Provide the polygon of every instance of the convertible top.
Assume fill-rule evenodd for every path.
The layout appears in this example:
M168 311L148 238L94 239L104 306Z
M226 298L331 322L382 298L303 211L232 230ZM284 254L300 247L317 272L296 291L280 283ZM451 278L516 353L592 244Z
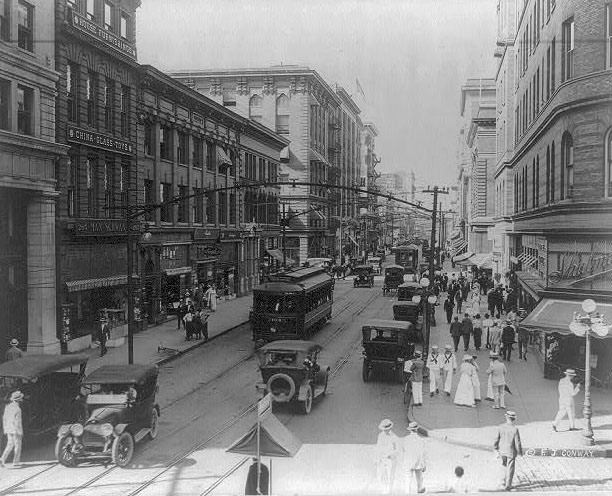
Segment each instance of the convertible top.
M312 352L317 351L322 349L321 345L318 344L311 341L299 340L276 340L278 341L273 341L261 347L259 351L265 352L270 351L285 351Z
M365 322L362 327L363 328L396 329L402 331L412 331L413 324L409 322L405 321L388 320L378 319L373 319Z
M405 282L401 284L400 283L399 288L415 288L422 289L422 286L417 282Z
M87 376L84 382L86 384L138 384L153 376L157 376L159 368L155 365L105 365L97 369Z
M393 265L389 265L385 267L384 266L385 271L389 269L398 270L404 270L404 267L400 265L392 264Z
M44 375L87 362L90 357L85 354L69 354L65 355L28 355L18 359L0 364L0 377L12 377L30 380Z

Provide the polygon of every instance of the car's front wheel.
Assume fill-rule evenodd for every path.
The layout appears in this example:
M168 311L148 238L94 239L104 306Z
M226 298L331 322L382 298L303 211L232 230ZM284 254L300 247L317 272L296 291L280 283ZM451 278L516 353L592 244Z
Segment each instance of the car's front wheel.
M369 365L368 361L365 359L363 360L362 369L362 378L363 382L367 382L368 381L370 372Z
M68 436L57 439L55 446L55 454L56 458L61 465L68 467L75 467L77 464L76 456L72 451L72 447L74 442L72 438Z
M124 432L113 441L112 450L112 462L120 467L126 467L130 462L134 452L134 441L132 436L128 432Z
M159 429L159 416L156 408L153 408L151 416L151 419L149 435L150 439L153 440L157 437Z
M306 392L306 396L301 405L302 409L302 413L307 414L311 413L313 398L312 387L309 386Z

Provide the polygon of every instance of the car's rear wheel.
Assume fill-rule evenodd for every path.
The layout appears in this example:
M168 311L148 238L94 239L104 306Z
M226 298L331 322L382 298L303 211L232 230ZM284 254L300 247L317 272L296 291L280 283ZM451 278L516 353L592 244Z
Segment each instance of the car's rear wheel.
M362 378L363 382L367 382L369 377L370 372L369 365L368 361L365 359L363 360L362 369Z
M122 468L128 465L133 457L134 449L134 441L132 436L128 432L124 432L113 441L112 450L112 459L113 463Z
M309 386L306 392L306 396L304 400L302 401L301 405L302 413L307 415L311 412L313 399L312 387L310 386Z
M159 429L159 415L156 408L153 408L151 418L150 428L149 435L150 439L153 440L157 437Z
M61 465L68 467L75 467L77 463L76 457L72 451L73 441L71 437L66 436L57 439L55 446L55 454L56 458Z

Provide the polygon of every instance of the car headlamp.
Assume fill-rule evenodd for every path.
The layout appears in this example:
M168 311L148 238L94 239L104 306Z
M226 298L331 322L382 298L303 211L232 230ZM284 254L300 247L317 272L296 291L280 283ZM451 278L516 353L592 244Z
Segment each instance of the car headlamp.
M77 423L78 424L72 424L70 428L70 431L73 436L78 437L82 435L84 431L84 429L82 425Z
M99 431L101 435L106 437L112 435L114 428L111 423L106 423L101 425Z

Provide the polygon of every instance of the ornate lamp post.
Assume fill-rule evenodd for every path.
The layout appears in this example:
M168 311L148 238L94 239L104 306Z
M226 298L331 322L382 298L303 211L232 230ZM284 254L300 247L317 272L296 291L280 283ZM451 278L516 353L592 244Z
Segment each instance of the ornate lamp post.
M430 306L434 306L437 301L437 296L429 291L430 281L427 277L423 277L419 283L423 289L422 294L413 296L411 300L415 303L422 303L423 309L423 317L424 321L423 324L425 329L424 336L424 347L423 354L425 358L429 349L430 329L431 325L430 318Z
M576 336L585 337L585 392L583 410L583 414L585 421L585 428L583 433L585 445L594 445L593 432L591 422L592 413L590 392L591 380L591 331L601 337L606 336L611 328L603 322L603 316L596 311L597 306L595 301L591 299L587 299L582 302L582 309L586 314L574 313L572 322L568 325L570 329Z

